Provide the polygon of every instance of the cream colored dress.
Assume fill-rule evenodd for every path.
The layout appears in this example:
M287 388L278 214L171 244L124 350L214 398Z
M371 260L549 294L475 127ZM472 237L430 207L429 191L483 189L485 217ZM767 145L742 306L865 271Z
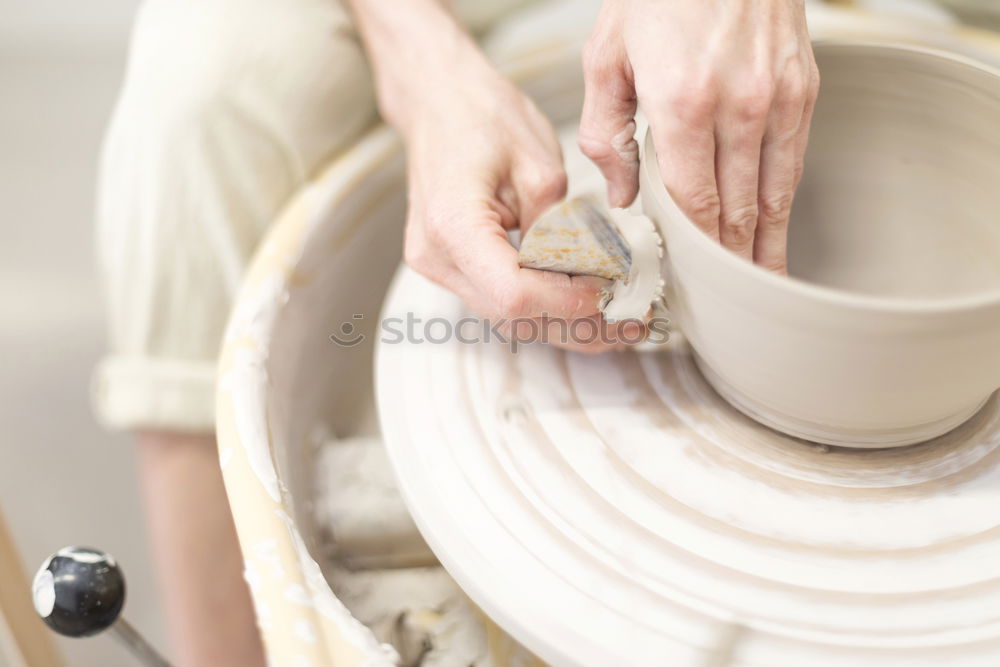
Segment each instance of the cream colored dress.
M146 0L137 13L124 81L102 151L98 195L98 250L109 312L110 352L96 368L92 394L100 421L113 428L212 432L216 357L229 310L248 262L265 229L291 195L327 161L351 146L363 131L377 121L372 86L364 53L345 8L335 0ZM528 0L462 0L454 8L471 30L481 35Z

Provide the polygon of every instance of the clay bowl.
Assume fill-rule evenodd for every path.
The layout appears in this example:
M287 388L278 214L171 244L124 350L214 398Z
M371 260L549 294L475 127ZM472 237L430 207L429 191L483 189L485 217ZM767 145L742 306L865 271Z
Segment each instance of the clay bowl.
M673 319L690 343L704 375L718 393L749 416L782 432L817 442L858 447L894 447L926 440L953 429L974 414L1000 385L1000 101L1000 73L966 59L919 48L855 43L826 43L815 46L822 81L802 183L794 206L789 241L790 278L772 274L722 249L682 215L662 184L656 159L644 159L641 175L643 210L657 222L666 240L667 297ZM654 156L652 138L647 134L643 155Z

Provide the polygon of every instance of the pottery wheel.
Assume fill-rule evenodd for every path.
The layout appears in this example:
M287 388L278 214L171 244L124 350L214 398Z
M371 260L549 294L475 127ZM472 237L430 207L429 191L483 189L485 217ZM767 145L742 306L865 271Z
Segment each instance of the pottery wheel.
M682 340L661 351L583 356L540 345L521 346L515 355L500 341L472 344L442 339L450 325L469 315L455 296L403 268L390 291L384 318L421 318L408 342L385 333L378 349L378 397L383 433L405 500L423 534L443 564L473 600L504 629L543 659L557 665L657 664L684 667L691 665L1000 665L1000 403L996 396L968 423L932 442L890 450L853 450L815 445L767 430L727 405L703 380ZM482 325L466 324L466 339L483 335Z
M1000 407L995 397L972 421L933 442L892 450L851 450L811 445L762 428L724 403L701 378L685 346L665 353L615 353L593 358L532 344L512 355L504 344L381 344L378 377L384 435L408 506L437 556L468 594L507 631L543 658L557 664L635 664L645 656L663 656L672 665L785 665L862 664L995 665L1000 655ZM457 320L465 314L455 298L406 270L395 283L387 317L418 303L417 316ZM706 662L721 652L729 662Z

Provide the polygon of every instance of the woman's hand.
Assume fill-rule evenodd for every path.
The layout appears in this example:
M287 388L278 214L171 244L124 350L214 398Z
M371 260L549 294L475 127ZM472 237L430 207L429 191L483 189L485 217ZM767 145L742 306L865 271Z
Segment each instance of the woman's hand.
M649 122L664 183L678 205L698 227L739 255L779 273L786 272L787 229L794 192L800 180L810 121L820 82L806 26L803 0L606 0L584 54L586 95L579 139L581 150L599 166L608 181L611 204L625 207L635 198L638 188L638 147L634 138L634 116L638 102Z
M504 329L519 339L543 337L558 344L568 321L586 319L591 321L576 332L593 332L595 340L562 341L566 346L593 352L615 346L614 327L605 324L599 314L600 291L607 281L519 267L516 249L509 243L506 231L520 227L524 231L545 209L565 197L566 183L560 148L552 126L529 99L495 70L454 20L431 7L403 22L397 16L407 5L389 5L390 13L372 15L365 35L376 71L376 81L383 117L400 131L407 146L409 203L404 255L409 266L460 296L473 309L487 318L518 321ZM373 2L356 11L372 11Z

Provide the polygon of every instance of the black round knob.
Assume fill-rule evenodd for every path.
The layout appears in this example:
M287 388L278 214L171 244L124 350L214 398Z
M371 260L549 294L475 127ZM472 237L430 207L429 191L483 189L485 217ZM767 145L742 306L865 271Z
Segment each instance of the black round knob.
M58 633L73 637L83 637L99 633L114 623L122 610L125 599L125 580L113 556L99 550L83 547L67 547L60 550L45 561L35 577L33 585L33 597L36 610L47 625Z

